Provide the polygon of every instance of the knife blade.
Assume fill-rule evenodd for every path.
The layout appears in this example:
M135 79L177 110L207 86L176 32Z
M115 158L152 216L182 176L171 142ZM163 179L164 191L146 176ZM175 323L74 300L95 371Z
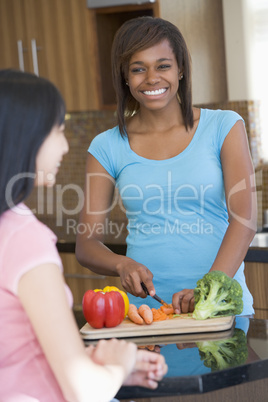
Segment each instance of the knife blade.
M155 294L154 296L151 296L153 298L161 304L165 306L169 305L165 302L165 301ZM148 289L147 289L146 285L142 282L141 281L141 285L145 293L150 296Z

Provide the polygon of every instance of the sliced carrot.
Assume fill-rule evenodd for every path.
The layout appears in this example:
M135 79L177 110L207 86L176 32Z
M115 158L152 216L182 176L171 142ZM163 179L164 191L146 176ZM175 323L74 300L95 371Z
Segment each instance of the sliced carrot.
M158 309L152 308L153 317L153 321L162 321L167 319L167 316L162 310Z
M171 304L170 305L164 306L162 306L158 309L152 308L153 316L153 321L164 321L162 320L172 319L174 314L174 310Z
M153 321L153 315L152 311L148 305L144 304L140 306L138 310L139 315L141 316L147 325L150 325Z
M162 311L168 315L170 314L174 314L174 309L172 305L173 304L170 304L166 306L162 306L160 307L161 311Z
M155 347L155 345L140 345L139 344L138 349L147 349L151 351L154 351Z
M146 349L151 350L149 351L154 351L155 347L155 345L146 345Z
M133 304L130 304L129 307L128 312L128 316L130 320L136 324L140 325L144 324L144 322L143 318L139 315L137 307Z
M165 316L162 316L154 317L154 322L163 321L165 321L167 318L166 314Z

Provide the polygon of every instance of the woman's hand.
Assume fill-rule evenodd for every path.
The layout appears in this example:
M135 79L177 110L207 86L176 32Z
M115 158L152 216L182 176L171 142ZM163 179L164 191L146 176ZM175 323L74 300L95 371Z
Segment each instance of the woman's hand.
M177 314L192 312L194 311L194 290L192 289L184 289L181 291L173 294L172 300L172 304L175 312Z
M144 350L138 350L136 363L133 371L123 384L126 385L132 385L141 386L149 388L154 389L158 386L158 381L160 381L167 372L168 368L165 362L163 355L156 353Z
M137 297L146 298L146 294L141 286L141 282L143 282L147 288L152 297L155 293L155 289L152 281L153 275L151 271L145 266L131 259L132 258L125 257L117 266L117 273L119 274L122 285L125 290L133 295Z
M132 385L141 386L154 389L157 387L157 382L161 380L168 370L164 357L160 354L143 350L138 350L134 343L123 341L125 340L112 339L110 340L100 340L96 346L91 345L86 348L87 355L96 363L104 366L109 365L118 365L123 368L125 375L124 385Z
M135 344L124 340L112 339L110 340L100 340L95 347L90 346L90 347L86 349L89 357L97 364L104 365L117 365L122 367L124 372L124 379L125 381L135 368L137 363L137 348Z

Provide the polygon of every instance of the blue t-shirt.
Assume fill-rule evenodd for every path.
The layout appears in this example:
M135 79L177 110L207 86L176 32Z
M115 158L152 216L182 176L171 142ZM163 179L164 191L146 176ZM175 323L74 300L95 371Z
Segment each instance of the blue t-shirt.
M117 126L96 136L90 144L89 151L115 180L128 218L127 256L148 267L154 276L153 280L156 291L166 302L171 303L173 294L185 288L194 289L198 279L208 272L214 261L228 226L228 219L220 154L222 145L231 128L241 117L236 112L217 110L201 109L200 121L193 137L186 149L176 156L165 160L152 160L140 156L131 149L127 137L122 138ZM235 276L243 288L244 314L253 314L253 300L245 282L243 263ZM138 306L144 303L144 299L129 295L130 301ZM158 308L157 302L147 297L146 304Z

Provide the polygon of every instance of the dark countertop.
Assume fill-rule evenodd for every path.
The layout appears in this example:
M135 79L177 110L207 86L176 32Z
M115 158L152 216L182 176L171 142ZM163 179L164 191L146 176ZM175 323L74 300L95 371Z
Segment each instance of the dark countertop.
M247 262L259 262L268 263L268 248L264 247L250 247L248 250L247 254L244 261ZM57 244L58 251L62 253L74 253L75 251L75 243L71 242L72 243L61 241L60 240ZM126 251L126 245L124 244L106 244L106 246L112 250L114 252L118 254L125 255Z
M237 365L232 360L231 366L222 370L211 371L211 368L205 366L200 357L199 350L195 343L195 339L200 341L200 335L192 335L188 340L186 335L182 336L175 335L169 336L168 344L165 336L147 337L145 344L149 344L160 345L160 352L165 356L169 369L168 373L160 383L156 390L150 390L140 387L122 387L116 397L121 400L131 398L131 399L157 397L180 396L194 394L201 394L234 386L268 378L268 320L263 320L251 319L244 317L237 317L232 330L207 334L203 334L202 343L207 339L214 346L224 339L230 339L236 334L236 330L244 331L246 335L245 345L248 354L244 362ZM139 338L130 339L135 342L140 344ZM239 353L239 347L235 348Z
M260 247L250 247L248 251L244 260L246 262L251 262L268 263L268 248Z

